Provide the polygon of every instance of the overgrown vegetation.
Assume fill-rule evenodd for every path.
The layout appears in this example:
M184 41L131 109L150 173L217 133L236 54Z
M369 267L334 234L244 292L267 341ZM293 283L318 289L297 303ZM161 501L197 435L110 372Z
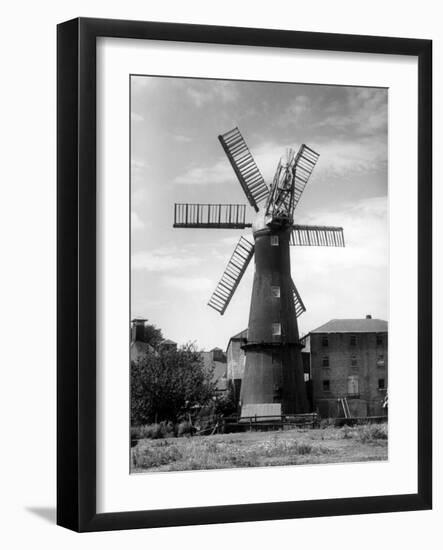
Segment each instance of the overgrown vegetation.
M157 328L156 326L152 324L146 323L144 327L144 332L142 341L151 345L156 350L164 340L164 338L161 329Z
M364 443L369 443L373 442L386 441L388 438L388 426L386 422L381 424L370 424L362 425L354 427L344 426L342 429L342 437L345 439L356 439Z
M136 441L142 439L162 439L172 437L179 437L195 434L195 429L191 423L185 419L180 422L174 423L171 421L164 421L157 423L135 426L131 426L131 439Z
M381 434L387 434L386 425L374 425L351 428L328 427L322 430L296 429L273 432L247 432L232 434L218 434L213 436L140 440L132 450L132 470L138 472L147 471L179 471L208 469L325 463L376 460L387 460L387 441Z
M388 440L388 426L385 422L384 424L370 424L363 426L359 427L359 439L364 443L373 441Z
M131 426L138 426L166 422L165 427L170 422L174 424L185 419L186 414L210 401L214 392L214 386L212 382L212 373L204 369L201 356L191 343L177 350L170 350L155 354L148 354L136 362L131 362Z

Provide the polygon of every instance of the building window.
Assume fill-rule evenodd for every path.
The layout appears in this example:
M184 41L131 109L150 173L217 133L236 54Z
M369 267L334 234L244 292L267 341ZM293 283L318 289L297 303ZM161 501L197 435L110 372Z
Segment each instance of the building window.
M350 345L352 346L356 346L357 344L357 339L356 335L351 335L350 338Z
M279 246L279 236L277 235L271 235L271 239L270 237L271 242L271 246Z
M351 358L351 366L355 367L356 365L357 367L357 359L356 355L352 355Z
M323 355L322 362L322 366L325 367L329 367L329 356L325 355L324 357Z
M381 390L385 389L385 379L383 378L379 379L378 380L378 389Z
M384 355L382 354L378 354L377 359L377 366L380 367L384 367L385 365Z
M353 396L355 396L359 394L359 381L358 376L352 375L350 376L349 376L347 380L348 384L348 395Z
M330 380L323 380L322 385L323 383L323 391L328 392L330 391Z
M322 346L324 347L328 347L328 336L322 336L321 341Z
M280 402L281 400L282 392L282 388L277 384L274 385L273 402Z
M376 343L378 346L383 345L383 338L382 334L376 334Z
M272 326L272 335L275 336L280 336L281 334L281 324L279 323L273 323Z
M271 286L271 290L272 296L276 298L280 298L280 287L278 286Z

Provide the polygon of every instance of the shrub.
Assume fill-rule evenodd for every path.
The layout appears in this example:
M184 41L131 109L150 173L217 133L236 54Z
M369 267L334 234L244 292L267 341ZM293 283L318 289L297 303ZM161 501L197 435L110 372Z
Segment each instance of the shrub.
M350 439L352 438L354 434L354 430L347 425L344 425L342 429L342 438L345 439Z
M297 447L297 454L303 455L310 454L311 454L313 449L312 445L303 443L300 443Z
M158 420L171 420L175 422L183 413L188 412L194 407L201 407L210 400L214 392L214 384L212 380L212 372L205 368L200 354L191 343L179 349L163 352L159 355L148 354L135 361L131 361L131 424L136 425L148 424Z
M188 435L191 435L193 430L192 427L191 423L187 421L183 421L178 424L177 429L177 436L180 437Z
M143 468L151 468L169 464L177 461L182 458L182 454L176 446L164 445L162 444L154 447L146 447L141 451L137 446L132 453L132 462L134 467Z
M377 441L380 440L388 440L388 429L387 424L369 424L359 428L359 437L362 443Z
M174 437L175 433L174 425L171 421L165 422L167 421L162 421L159 426L160 436L164 438L170 437Z
M335 424L335 419L331 418L324 418L320 420L319 426L321 429L325 429Z
M154 424L149 424L138 426L132 426L130 432L131 430L131 439L157 439L163 437L161 425L155 422Z

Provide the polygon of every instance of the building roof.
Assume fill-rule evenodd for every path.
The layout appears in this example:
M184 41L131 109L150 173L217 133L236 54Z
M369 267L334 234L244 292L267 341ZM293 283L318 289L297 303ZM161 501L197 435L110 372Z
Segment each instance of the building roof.
M387 332L388 328L388 322L380 319L366 318L361 319L333 319L309 332L314 333L360 333L364 332L368 333L373 332Z
M163 340L160 344L160 346L167 345L172 345L177 346L177 343L169 339L165 339L167 340Z
M243 330L235 335L230 338L232 339L242 339L247 338L247 334L248 330L247 328Z
M228 350L231 341L236 340L242 340L247 339L248 328L247 330L247 328L232 336L231 337L228 342L227 348Z

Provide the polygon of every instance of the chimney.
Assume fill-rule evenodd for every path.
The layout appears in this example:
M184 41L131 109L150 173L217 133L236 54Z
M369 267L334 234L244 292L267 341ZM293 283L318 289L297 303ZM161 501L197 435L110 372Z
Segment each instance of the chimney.
M366 315L366 319L372 319L372 315L368 314Z
M148 319L137 318L132 320L131 336L131 340L132 342L139 341L144 341L145 333L145 323Z

